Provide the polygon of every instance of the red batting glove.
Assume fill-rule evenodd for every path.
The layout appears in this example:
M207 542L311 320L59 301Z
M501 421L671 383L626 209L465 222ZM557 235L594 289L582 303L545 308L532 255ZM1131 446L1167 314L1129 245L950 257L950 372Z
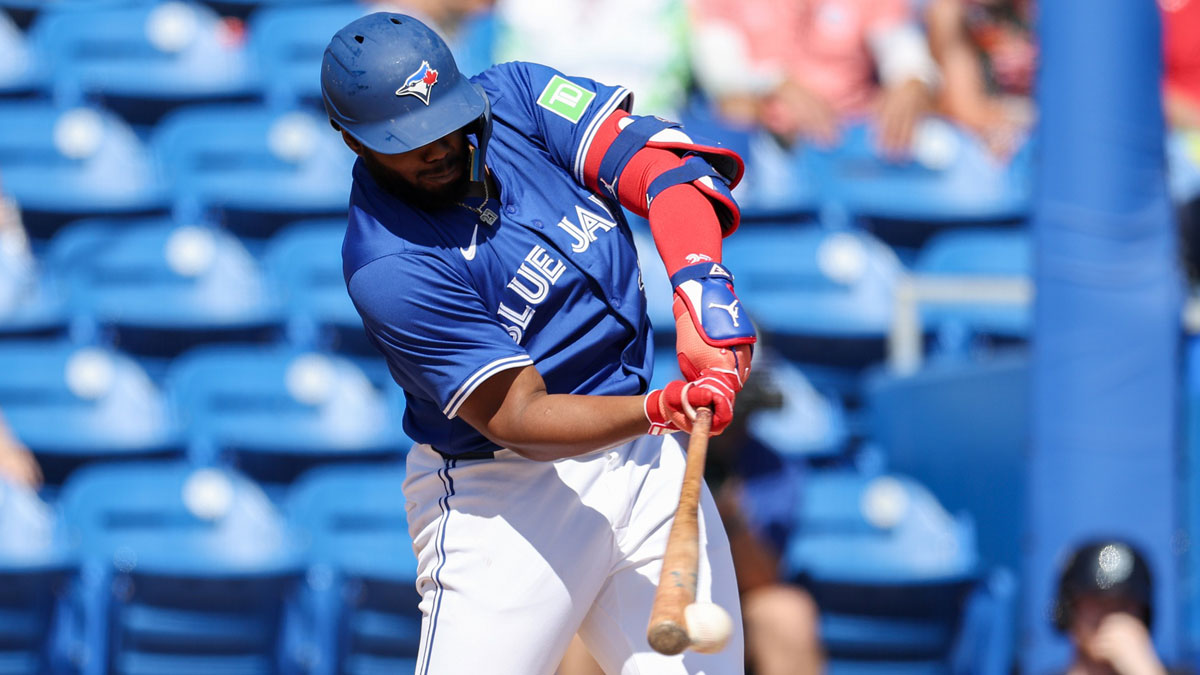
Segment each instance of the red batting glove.
M672 381L662 389L652 391L644 398L644 409L650 425L649 434L658 435L680 431L691 432L696 408L703 406L711 407L713 411L711 435L719 435L732 420L735 395L740 384L735 389L736 379L732 375L717 371L703 371L698 378L690 382Z
M731 376L729 380L734 387L735 393L740 391L751 370L752 348L750 344L739 344L726 347L711 346L702 336L696 325L692 314L680 296L675 295L672 306L676 324L676 349L678 362L682 373L688 380L694 380L700 377L703 371L712 370Z
M735 393L740 390L750 371L752 345L756 340L754 326L745 314L733 287L733 275L722 263L700 262L680 268L670 277L673 288L673 311L676 321L676 350L681 371L688 380L695 380L705 371L711 370L731 375Z

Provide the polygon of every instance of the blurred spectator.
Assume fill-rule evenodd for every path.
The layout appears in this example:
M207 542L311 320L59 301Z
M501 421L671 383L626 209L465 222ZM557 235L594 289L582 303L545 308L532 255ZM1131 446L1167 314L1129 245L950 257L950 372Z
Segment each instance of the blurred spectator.
M1055 626L1069 637L1075 650L1073 661L1066 675L1162 675L1167 672L1155 652L1150 635L1153 616L1152 607L1153 588L1147 562L1131 545L1118 541L1101 541L1083 544L1072 555L1061 574L1055 613Z
M621 83L634 93L636 111L678 120L690 84L687 13L684 0L610 0L606 2L591 0L496 0L497 37L494 55L497 62L519 60L539 62L563 71L608 83Z
M823 655L819 640L819 619L816 604L804 589L781 579L780 556L792 531L792 523L803 480L801 470L784 459L749 433L748 422L756 410L780 408L783 396L771 380L769 358L760 344L755 354L755 367L739 397L739 412L721 435L710 439L705 478L713 493L730 541L742 604L748 666L755 675L808 675L823 672Z
M34 260L16 202L4 193L2 184L0 184L0 317L20 303L33 284L35 267ZM39 467L29 451L13 435L0 414L0 477L34 487L40 485L42 478Z
M0 416L0 479L6 480L34 488L40 486L42 479L40 468L30 452L11 432L2 416Z
M1169 126L1174 129L1200 130L1200 0L1158 0L1164 18L1164 106Z
M749 0L737 4L721 0L693 0L694 37L693 60L699 85L714 99L721 114L734 123L760 122L785 147L803 138L826 147L838 143L839 125L868 119L876 125L880 149L892 157L907 153L915 125L930 109L937 70L908 0Z
M932 53L940 68L942 77L938 103L939 111L981 137L992 152L1001 157L1011 156L1025 138L1033 120L1032 88L1036 65L1036 49L1032 29L1033 0L930 0L924 10L925 22Z
M1163 21L1164 75L1163 79L1164 107L1169 133L1167 148L1172 195L1176 202L1182 242L1181 247L1188 275L1193 282L1200 280L1200 0L1159 0Z

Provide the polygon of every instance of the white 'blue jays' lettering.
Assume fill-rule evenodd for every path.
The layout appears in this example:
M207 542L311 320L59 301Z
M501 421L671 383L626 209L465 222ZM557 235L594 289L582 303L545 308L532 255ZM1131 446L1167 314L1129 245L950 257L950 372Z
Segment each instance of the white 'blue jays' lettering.
M518 313L501 302L497 310L507 331L514 341L521 345L525 334L536 312L535 306L542 304L548 296L551 288L559 279L565 270L565 266L563 262L554 258L540 245L535 245L524 258L515 275L508 283L507 288L513 291L527 303L523 311Z
M597 240L596 231L601 230L606 232L616 227L616 223L582 207L577 205L576 210L579 226L572 222L566 217L558 222L558 226L571 235L576 240L572 245L572 250L576 253L583 253L588 249L591 243Z

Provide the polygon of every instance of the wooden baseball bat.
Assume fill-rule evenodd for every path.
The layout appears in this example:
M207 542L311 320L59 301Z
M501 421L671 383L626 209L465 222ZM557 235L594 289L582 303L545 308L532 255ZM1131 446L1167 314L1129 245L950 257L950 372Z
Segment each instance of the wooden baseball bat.
M662 570L651 613L647 634L648 641L655 651L668 655L680 654L690 645L684 614L685 608L695 601L698 570L698 511L713 411L706 407L700 407L697 412L688 446L685 469L678 506L676 510L664 556Z

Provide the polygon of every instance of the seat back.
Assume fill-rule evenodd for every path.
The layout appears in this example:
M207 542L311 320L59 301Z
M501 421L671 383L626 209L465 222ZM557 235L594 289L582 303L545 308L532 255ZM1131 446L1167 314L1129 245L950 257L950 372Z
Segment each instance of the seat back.
M396 672L413 667L418 648L421 618L414 586L417 570L401 489L406 474L399 463L382 467L375 465L341 465L316 468L303 476L288 494L288 514L297 530L305 533L311 543L313 565L309 586L324 653L334 655L331 672ZM328 580L313 585L312 580Z
M57 486L80 465L96 461L182 454L182 444L162 394L141 367L127 355L106 348L83 347L63 342L13 342L0 343L0 394L0 407L14 434L37 455L48 485Z
M900 160L887 160L880 155L875 129L869 125L856 125L844 130L841 143L832 149L814 149L810 154L811 174L820 180L821 201L836 206L855 217L951 224L969 222L1011 221L1029 215L1032 196L1031 150L1028 144L1010 161L997 160L977 138L942 119L930 117L920 122L915 132L910 157Z
M795 533L788 542L784 563L789 575L805 583L821 611L821 637L832 658L940 661L948 667L968 596L980 577L973 528L969 520L950 517L925 488L907 477L887 474L871 476L857 471L840 469L811 472L805 485Z
M230 234L206 224L185 225L166 218L115 223L109 226L92 223L83 226L97 233L76 237L74 244L62 246L52 258L66 287L73 315L90 318L102 327L116 331L124 350L144 356L174 356L196 344L221 340L266 341L275 338L282 328L282 315L256 261L241 243Z
M36 92L45 86L45 78L37 58L30 47L24 33L7 13L0 12L0 97L14 97L25 96Z
M209 211L219 212L221 223L241 236L262 237L299 218L345 216L349 197L350 175L354 156L323 116L304 109L278 109L261 105L195 106L169 115L156 128L153 141L156 157L175 187L177 214L190 216Z
M266 484L287 484L311 466L332 462L396 460L403 455L411 444L398 425L399 417L385 396L376 390L361 370L347 359L335 355L283 347L213 346L188 352L173 363L167 375L167 387L175 410L179 413L191 439L193 456L200 461L222 460L235 462L247 473Z
M224 19L203 3L186 0L165 0L122 4L82 3L52 8L39 14L29 32L38 50L47 60L58 98L72 102L87 98L100 100L134 124L152 125L174 107L207 101L248 100L258 95L258 77L238 23Z
M926 283L953 283L961 279L978 283L996 282L1006 284L1017 282L1031 283L1033 256L1030 232L1023 229L970 228L950 230L935 235L922 247L912 269ZM1027 339L1031 329L1032 307L1028 304L986 302L979 300L956 303L924 304L920 307L923 324L940 335L939 344L945 349L952 349L958 343L978 337L1008 341Z
M64 488L61 500L65 521L79 542L84 569L79 591L80 605L85 608L84 634L90 653L110 672L234 672L263 673L290 672L291 657L285 649L290 603L301 575L303 552L274 506L260 488L239 473L223 469L199 468L180 461L92 466L76 474Z
M167 192L148 150L129 125L109 111L95 107L66 107L43 101L12 100L0 102L0 124L7 132L0 135L0 167L4 189L21 207L24 222L31 236L40 239L48 238L67 221L91 215L136 214L161 211L167 207Z
M361 319L349 297L343 275L340 251L346 228L345 219L301 221L290 225L270 238L264 253L264 266L279 296L283 299L289 318L289 332L294 342L301 343L312 341L344 353L378 357L379 351L366 340Z
M321 107L320 79L314 75L319 73L324 51L332 35L349 23L362 16L370 9L368 5L357 3L307 4L300 2L268 2L253 0L255 4L263 5L251 16L248 28L250 44L265 71L272 75L263 83L268 100L276 104Z
M774 349L795 362L856 368L882 360L894 304L895 287L904 269L894 253L884 244L868 234L859 231L827 229L812 225L747 223L725 243L723 259L735 273L735 286L747 314L772 341Z
M27 487L15 485L0 479L0 672L9 673L59 672L66 656L53 629L60 614L63 591L74 562L74 553L65 539L52 509Z

